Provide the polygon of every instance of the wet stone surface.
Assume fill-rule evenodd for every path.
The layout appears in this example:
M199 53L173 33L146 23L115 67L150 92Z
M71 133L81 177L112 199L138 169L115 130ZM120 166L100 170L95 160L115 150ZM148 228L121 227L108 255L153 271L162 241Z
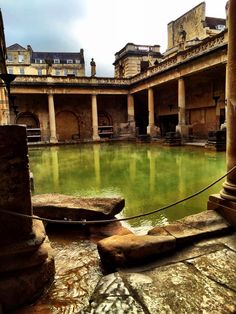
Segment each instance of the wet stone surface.
M50 314L57 314L77 313L89 304L89 300L98 282L102 276L99 261L96 245L90 241L86 240L77 239L74 237L74 241L70 242L65 239L51 239L51 244L54 250L55 256L56 273L55 280L50 290L38 300L36 304L15 311L16 314L33 314L37 313ZM70 234L70 238L72 241L72 237Z

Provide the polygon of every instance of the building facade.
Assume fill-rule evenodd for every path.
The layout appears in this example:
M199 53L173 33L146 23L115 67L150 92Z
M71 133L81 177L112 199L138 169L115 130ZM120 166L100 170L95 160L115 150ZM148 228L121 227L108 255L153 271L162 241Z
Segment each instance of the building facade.
M86 77L77 75L56 75L57 67L63 66L54 60L56 54L49 59L53 60L51 72L48 63L35 63L36 60L46 60L46 57L32 52L31 47L18 51L15 57L18 61L23 59L18 56L23 55L24 62L31 62L26 64L25 74L19 74L20 64L17 68L18 74L11 88L14 99L15 112L11 111L11 123L26 124L28 128L30 142L38 140L48 142L79 140L79 141L98 140L114 137L119 138L133 138L139 134L148 134L153 137L162 136L171 131L178 131L184 137L194 136L198 138L207 138L208 132L220 129L221 124L225 122L225 108L226 100L225 91L226 81L225 76L227 61L227 31L225 20L205 17L205 2L197 6L176 20L168 24L168 49L162 56L159 45L147 46L128 44L115 55L115 78ZM42 75L37 72L40 66L44 67ZM13 66L8 56L8 70ZM58 60L67 60L58 55ZM32 73L28 72L27 67L32 69ZM193 23L200 26L194 28Z
M13 44L7 48L7 58L6 62L8 70L8 73L12 74L21 75L35 75L39 76L43 75L62 76L85 76L84 53L82 48L79 53L63 52L39 52L33 51L32 47L29 45L25 48L18 44Z

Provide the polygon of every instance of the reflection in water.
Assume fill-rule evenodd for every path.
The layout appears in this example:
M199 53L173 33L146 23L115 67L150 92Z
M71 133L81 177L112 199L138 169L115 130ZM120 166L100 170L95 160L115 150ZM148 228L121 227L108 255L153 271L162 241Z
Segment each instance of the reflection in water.
M54 192L78 196L109 196L113 197L120 196L125 198L126 206L121 215L126 217L153 210L181 199L199 190L213 181L225 172L225 152L208 152L201 148L179 147L162 147L157 145L128 143L118 143L112 144L104 143L102 144L89 144L78 146L57 147L34 149L30 150L30 166L35 178L35 194ZM140 229L140 226L153 226L157 224L174 220L206 209L208 195L220 191L222 182L199 197L160 213L137 220L129 221L133 227Z

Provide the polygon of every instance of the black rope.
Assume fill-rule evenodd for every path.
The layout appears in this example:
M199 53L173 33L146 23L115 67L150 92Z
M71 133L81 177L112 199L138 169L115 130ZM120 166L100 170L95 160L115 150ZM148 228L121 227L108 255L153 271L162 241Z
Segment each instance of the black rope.
M6 210L0 209L0 213L3 213L21 217L29 219L33 219L42 221L44 222L62 224L84 225L98 224L109 223L113 222L126 221L143 217L151 215L164 210L172 207L190 199L202 193L210 188L220 181L235 170L236 166L232 167L229 171L213 182L197 192L193 194L175 202L170 204L146 213L132 216L124 218L118 218L110 219L98 220L88 221L85 219L80 221L76 220L77 221L66 219L62 220L52 219L45 218L32 215L23 214Z

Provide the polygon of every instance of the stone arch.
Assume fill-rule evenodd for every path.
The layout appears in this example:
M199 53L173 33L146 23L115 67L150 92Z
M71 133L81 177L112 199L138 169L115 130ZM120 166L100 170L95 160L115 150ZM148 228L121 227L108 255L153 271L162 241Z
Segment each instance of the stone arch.
M64 140L79 139L80 135L79 119L78 118L75 113L74 113L70 111L61 111L56 114L56 127L58 140Z
M113 121L111 115L104 111L99 111L98 114L98 125L101 126L111 126L113 125Z
M38 118L34 113L30 112L21 112L16 118L16 124L20 124L28 126L26 127L28 128L40 128L40 123Z

